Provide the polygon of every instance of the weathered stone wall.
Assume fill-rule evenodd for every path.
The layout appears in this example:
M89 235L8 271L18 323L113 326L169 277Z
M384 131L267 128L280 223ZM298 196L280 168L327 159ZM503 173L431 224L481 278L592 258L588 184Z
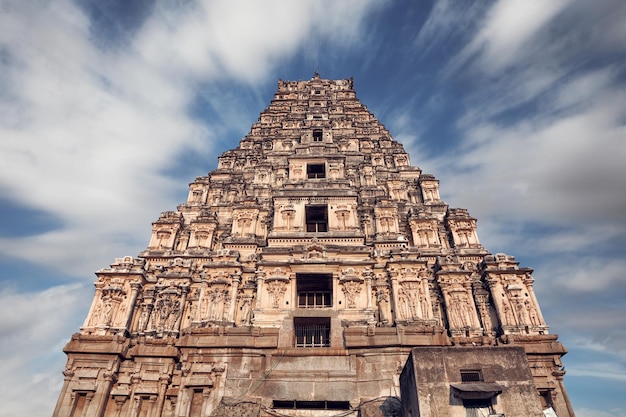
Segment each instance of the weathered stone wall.
M463 347L446 348L426 347L413 349L401 378L401 385L403 404L403 416L438 417L466 417L464 398L473 399L488 399L491 403L493 414L501 414L512 417L542 416L542 411L540 402L524 349L520 347ZM464 384L461 379L461 371L478 371L482 377L480 382ZM464 391L454 388L465 386L476 391ZM492 388L496 392L487 392Z

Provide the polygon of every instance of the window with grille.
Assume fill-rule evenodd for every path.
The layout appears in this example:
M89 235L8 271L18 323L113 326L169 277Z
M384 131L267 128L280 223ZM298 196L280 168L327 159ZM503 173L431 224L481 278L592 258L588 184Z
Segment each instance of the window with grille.
M332 306L332 274L297 274L296 276L297 304L299 308L327 308Z
M327 207L326 205L322 206L313 205L305 207L306 227L306 232L328 232L328 218Z
M466 371L461 371L461 380L463 383L467 383L478 382L482 381L482 375L480 370L468 370Z
M273 400L273 408L278 409L312 409L335 410L350 410L350 405L348 401L326 401L322 400L318 401L311 401L289 400Z
M323 140L323 134L322 130L314 130L313 133L313 141L316 142L322 142Z
M294 347L330 347L330 318L322 317L299 317L294 319Z

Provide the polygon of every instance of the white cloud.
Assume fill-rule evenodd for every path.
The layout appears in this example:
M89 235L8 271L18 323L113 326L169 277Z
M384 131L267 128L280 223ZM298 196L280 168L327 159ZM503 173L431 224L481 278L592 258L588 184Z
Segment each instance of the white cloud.
M42 292L21 294L6 289L0 292L0 333L0 390L3 406L0 410L0 417L9 417L18 412L24 415L35 416L50 415L63 381L62 371L66 360L61 348L69 341L69 336L76 331L87 311L85 303L91 298L92 289L82 285L71 285L51 288Z
M164 173L174 166L181 152L190 151L213 158L211 141L220 127L218 119L210 128L189 114L199 84L222 78L250 82L262 80L280 57L292 53L310 37L324 36L342 41L356 41L362 19L376 3L353 1L339 4L335 2L205 2L170 5L159 3L132 39L100 49L93 43L100 34L94 33L87 16L70 1L31 7L22 2L13 2L0 19L2 45L8 56L2 65L3 81L8 87L0 97L0 136L0 186L9 191L9 197L27 206L41 209L58 216L65 227L39 236L16 239L0 239L0 251L12 256L50 265L71 274L94 267L85 251L98 252L100 260L120 256L120 244L136 254L147 241L150 220L157 219L158 212L176 207L175 192L184 193L185 185L174 182ZM348 25L339 18L349 11L351 18ZM220 102L219 95L211 101Z
M577 222L576 229L603 225L605 237L625 234L626 184L622 180L626 175L626 150L622 145L626 132L621 125L626 113L626 94L613 90L614 80L607 81L606 72L592 73L562 84L550 106L559 116L530 115L513 125L500 125L495 122L480 123L466 131L466 141L452 154L438 158L432 165L440 166L447 194L453 195L456 203L469 208L479 217L495 218L502 213L521 221L567 225ZM561 111L564 107L576 109L565 113Z
M378 4L374 1L352 1L186 2L159 2L141 25L119 35L122 39L98 39L103 35L83 10L72 1L30 2L3 1L0 24L0 186L8 200L46 212L59 219L60 228L26 237L0 237L0 254L37 263L87 281L94 279L92 273L117 257L136 254L149 240L150 224L161 211L174 209L179 202L176 195L186 194L186 182L176 181L165 173L178 165L182 153L191 152L210 161L195 174L203 176L216 161L213 140L233 118L241 118L242 112L209 121L196 119L190 110L199 94L212 94L206 101L218 108L221 102L235 99L210 86L216 80L250 84L261 81L286 57L319 36L347 47L358 42L363 19ZM49 416L61 388L64 359L62 347L81 324L94 291L91 287L65 286L26 294L6 290L0 293L0 357L0 395L3 404L0 417L16 415ZM41 277L40 285L47 288L46 276ZM108 16L114 25L119 16ZM256 116L245 122L249 128Z
M568 375L579 377L589 377L607 379L622 381L626 381L626 370L617 368L615 362L609 363L603 363L591 362L593 363L581 364L577 364L577 366L571 366L567 368Z
M521 0L499 0L489 11L481 29L472 40L458 56L452 66L457 67L474 57L480 56L481 70L491 73L500 71L509 66L516 64L528 56L527 52L534 49L529 43L554 16L564 9L569 1L563 0L546 2Z
M626 417L626 411L618 409L617 410L605 411L595 410L587 408L581 408L575 410L578 417Z

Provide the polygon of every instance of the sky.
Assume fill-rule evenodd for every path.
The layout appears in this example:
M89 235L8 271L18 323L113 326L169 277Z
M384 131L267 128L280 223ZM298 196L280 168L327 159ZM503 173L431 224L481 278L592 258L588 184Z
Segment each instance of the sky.
M0 0L0 404L0 416L50 416L62 385L65 360L62 348L83 323L93 296L94 272L127 255L135 256L148 245L152 223L162 211L173 210L186 199L189 182L216 169L217 155L236 146L271 100L279 80L308 80L317 70L324 79L353 78L358 97L410 154L411 164L439 178L442 197L451 207L467 208L478 221L478 237L489 252L513 254L522 266L534 268L535 288L545 319L567 348L565 384L578 417L626 417L626 77L626 2L622 0L441 0L423 1L341 0L255 1L133 0Z

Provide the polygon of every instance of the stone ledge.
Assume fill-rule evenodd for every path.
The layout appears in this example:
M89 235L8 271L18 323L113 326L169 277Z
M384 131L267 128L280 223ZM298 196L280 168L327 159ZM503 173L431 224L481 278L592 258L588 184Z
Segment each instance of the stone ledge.
M118 355L122 355L126 353L130 344L130 339L120 336L106 336L86 335L75 333L72 337L71 341L65 346L63 350L66 354L75 353L97 353Z

